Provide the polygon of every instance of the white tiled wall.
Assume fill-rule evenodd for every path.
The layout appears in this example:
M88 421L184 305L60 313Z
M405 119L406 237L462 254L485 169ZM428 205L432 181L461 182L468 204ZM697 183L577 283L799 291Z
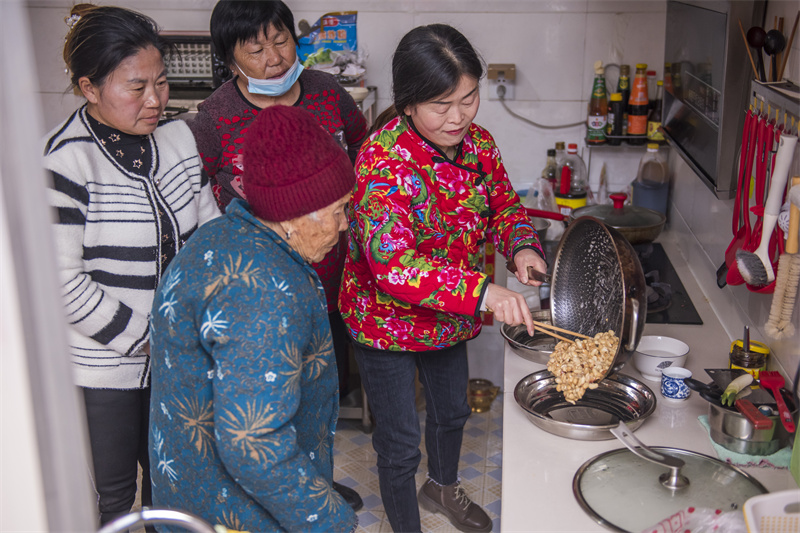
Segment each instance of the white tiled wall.
M542 124L565 124L584 120L586 106L591 89L594 61L599 59L606 63L629 63L646 62L660 72L663 59L665 4L664 0L611 2L601 1L525 1L457 0L381 1L360 0L342 1L289 0L296 20L305 19L312 23L324 13L341 10L358 10L359 47L368 50L368 84L378 87L379 109L389 105L391 93L391 54L402 35L417 25L439 22L453 25L468 37L487 63L515 63L517 67L516 99L507 104L517 113ZM482 88L482 105L476 121L490 130L496 138L513 183L518 188L526 188L544 165L546 150L558 140L581 143L585 129L581 126L553 131L537 129L510 116L497 101L488 101L485 82ZM31 17L37 32L37 68L41 79L46 125L51 128L78 104L78 99L64 92L68 86L60 53L66 28L63 20L73 2L69 0L32 0ZM206 30L214 0L119 0L111 3L137 9L153 17L165 30ZM620 155L608 154L608 174L613 184L625 185L634 177L640 153ZM608 86L616 85L617 68L609 68ZM592 182L596 184L600 165L592 166Z

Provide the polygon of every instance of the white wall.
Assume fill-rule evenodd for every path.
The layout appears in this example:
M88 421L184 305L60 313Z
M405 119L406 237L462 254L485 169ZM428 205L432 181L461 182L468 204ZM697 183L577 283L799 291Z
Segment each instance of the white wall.
M508 105L519 114L543 124L565 124L584 120L592 83L594 61L599 59L606 63L647 63L662 74L666 3L662 0L643 1L433 0L403 1L358 0L332 1L288 0L296 20L305 19L312 23L325 13L340 10L358 10L359 47L368 51L368 84L378 87L378 106L382 111L391 101L391 54L402 35L417 25L439 22L454 25L468 37L487 63L515 63L517 67L516 99ZM556 131L540 130L511 117L497 101L489 101L484 81L481 108L476 121L490 130L496 138L513 183L517 188L526 188L544 165L546 150L559 140L581 143L585 130L582 126ZM53 127L78 105L79 99L64 92L68 85L61 53L67 27L63 20L73 2L69 0L32 0L31 15L38 39L36 44L37 68L41 79L46 125ZM119 0L115 2L98 2L129 7L149 14L166 30L206 30L214 0ZM633 179L642 149L631 154L623 148L607 155L610 179L621 188ZM608 86L616 86L617 68L610 68ZM593 171L593 184L599 175L599 164Z

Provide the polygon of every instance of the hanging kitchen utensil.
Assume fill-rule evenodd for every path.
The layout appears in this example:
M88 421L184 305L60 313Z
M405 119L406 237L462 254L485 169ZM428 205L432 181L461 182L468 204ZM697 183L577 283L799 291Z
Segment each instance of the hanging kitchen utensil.
M773 257L770 253L769 247L770 241L774 241L774 233L788 178L789 169L794 153L798 138L790 135L782 135L780 141L771 179L768 197L764 207L763 226L759 245L754 252L741 251L736 253L740 271L748 284L757 288L766 286L774 281L775 277L774 272Z
M738 269L735 254L738 249L754 250L757 246L757 239L754 235L755 225L751 226L750 217L749 198L751 191L751 184L754 183L753 191L756 197L756 205L758 205L758 198L763 198L763 192L759 194L759 189L763 190L764 183L766 179L766 163L767 159L764 154L767 138L769 117L760 112L753 127L754 131L751 163L755 165L755 182L748 176L741 198L742 205L740 209L743 215L744 229L744 241L737 249L733 251L726 280L729 285L740 285L744 283L744 279ZM759 217L755 223L760 230ZM759 179L761 179L761 187L759 187ZM728 257L726 254L726 262Z
M758 71L754 61L747 38L742 25L741 20L738 20L738 23L740 30L747 52L753 71L755 79L760 80Z
M774 396L776 401L778 410L783 427L790 433L795 433L795 425L790 411L782 395L781 390L785 382L784 378L779 372L773 371L765 371L760 373L760 382L761 386L770 390Z
M757 480L738 468L717 459L688 450L662 447L648 447L637 440L623 424L614 429L617 437L628 447L603 453L589 460L580 467L573 478L573 492L581 508L597 523L615 531L642 531L659 521L689 507L728 510L740 509L749 498L767 493L767 489Z
M747 33L747 40L750 46L756 49L758 61L759 79L763 81L769 81L765 73L762 50L766 37L766 33L764 29L757 26L752 26Z
M800 230L800 208L794 203L790 203L790 214L785 251L780 257L773 299L767 321L764 328L766 334L777 340L793 336L795 332L795 327L792 321L798 289L798 283L800 279L800 255L798 255L798 242ZM800 187L800 176L794 176L792 180L792 188ZM800 455L800 448L797 453Z
M584 216L591 216L596 218L620 232L631 244L637 244L651 242L661 233L667 217L662 213L648 208L624 204L628 194L622 193L616 193L608 195L614 205L594 205L579 208L573 211L572 215L575 219Z
M767 114L761 123L756 148L756 177L754 189L754 204L749 211L757 217L752 225L750 240L742 248L751 252L755 250L760 242L762 233L766 188L768 183L768 172L774 141L774 123Z
M787 44L786 49L778 75L778 80L782 80L784 72L791 50L798 24L798 21L800 21L800 11L798 11L794 22L792 31Z
M727 283L729 273L734 281L739 272L731 273L731 268L736 269L735 253L749 238L750 227L746 204L746 198L749 193L749 186L754 155L755 154L756 134L759 119L757 111L751 107L747 113L742 135L742 144L740 153L739 172L739 178L733 212L732 225L733 238L726 250L724 255L725 263L717 270L717 284L722 289Z
M779 81L778 76L778 68L777 55L781 53L785 48L786 44L786 39L780 31L776 29L771 29L766 34L764 44L764 51L771 56L770 76L770 80L774 82Z
M767 256L775 259L771 261L773 272L777 269L777 266L780 256L784 251L784 239L780 228L776 228L770 238L767 251ZM772 281L761 287L759 287L746 283L747 288L752 292L767 294L772 294L775 289L775 283ZM768 180L771 184L772 176L776 174L777 155L778 149L772 151L772 159L769 174L770 178ZM774 130L775 134L774 139L775 146L780 146L780 139L784 132L784 124L776 125ZM776 110L776 122L778 117L778 110ZM757 216L764 216L762 212L757 214Z
M617 230L592 217L581 217L572 222L567 228L559 244L552 270L551 297L552 323L559 327L591 336L613 329L620 340L612 365L606 375L620 369L634 352L643 332L647 312L646 286L642 267L632 246Z

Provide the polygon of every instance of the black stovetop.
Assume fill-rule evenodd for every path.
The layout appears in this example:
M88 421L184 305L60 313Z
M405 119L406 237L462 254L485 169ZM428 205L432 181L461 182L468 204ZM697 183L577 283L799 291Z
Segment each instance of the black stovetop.
M648 304L648 311L646 323L663 324L704 324L693 304L676 271L666 254L661 243L647 243L633 246L639 257L648 285L655 281L654 286L658 287L658 284L668 284L671 291L671 300L667 303L658 302L654 305Z

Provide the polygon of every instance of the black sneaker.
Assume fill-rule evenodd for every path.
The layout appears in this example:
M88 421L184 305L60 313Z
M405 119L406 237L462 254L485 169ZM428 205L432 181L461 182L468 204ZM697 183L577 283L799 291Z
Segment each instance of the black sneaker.
M337 491L351 507L356 512L363 508L363 500L355 490L334 481L332 484L333 489Z

